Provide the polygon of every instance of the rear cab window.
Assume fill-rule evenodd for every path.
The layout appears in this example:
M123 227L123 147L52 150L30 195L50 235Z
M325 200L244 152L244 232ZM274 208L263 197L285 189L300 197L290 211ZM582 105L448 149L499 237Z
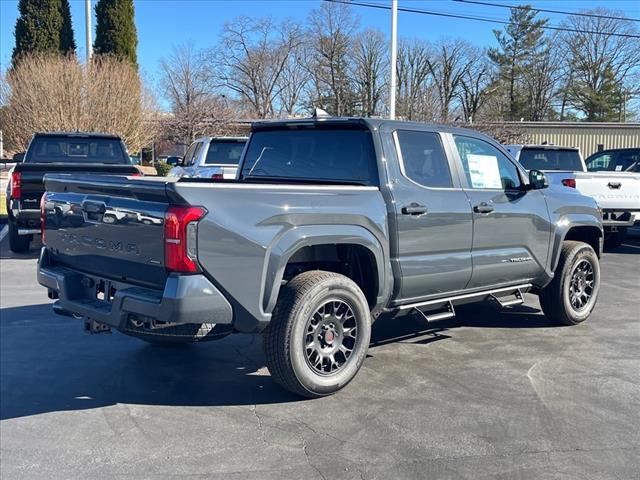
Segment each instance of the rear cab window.
M257 180L307 181L340 184L375 186L379 185L376 155L371 132L364 127L324 125L320 126L291 128L279 127L256 130L250 138L243 164L240 178L244 180L252 179Z
M25 162L40 163L92 163L115 164L131 164L130 160L123 148L120 140L115 138L102 138L53 136L34 137L26 154Z
M231 165L238 165L241 156L244 148L245 142L239 141L225 141L215 140L210 142L205 161L206 165L218 164Z
M572 149L524 147L521 151L518 161L527 170L556 171L583 171L582 164L578 150Z

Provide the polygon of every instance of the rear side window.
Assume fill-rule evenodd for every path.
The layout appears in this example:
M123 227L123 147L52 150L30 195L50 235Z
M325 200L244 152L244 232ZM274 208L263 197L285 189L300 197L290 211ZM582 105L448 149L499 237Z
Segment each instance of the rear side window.
M401 165L405 176L417 183L426 187L449 188L453 186L450 170L440 137L437 133L405 130L396 131L402 161Z
M249 142L242 170L242 178L275 178L293 180L315 180L338 183L345 183L374 186L378 184L376 157L370 130L360 129L304 128L306 129L277 129L253 132Z
M205 160L205 164L222 164L237 165L241 156L245 142L230 141L226 142L222 141L212 141L209 146L209 149Z
M587 171L605 171L609 170L613 168L615 164L613 160L614 158L613 153L602 153L590 159L587 164Z
M538 148L523 148L520 153L519 161L524 168L528 170L537 169L535 170L558 171L582 171L583 167L580 158L579 152L576 150L550 149Z
M29 148L25 161L36 163L94 163L117 164L129 164L130 160L123 150L121 143L118 139L106 138L95 138L44 136L34 138Z

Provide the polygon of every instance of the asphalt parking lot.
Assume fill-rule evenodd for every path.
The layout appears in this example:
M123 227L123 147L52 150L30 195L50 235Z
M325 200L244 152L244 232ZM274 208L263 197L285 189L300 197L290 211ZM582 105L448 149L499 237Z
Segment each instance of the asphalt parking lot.
M301 400L274 386L264 365L260 336L232 336L218 342L182 347L156 347L119 334L89 336L83 332L79 321L54 315L44 290L35 281L36 247L27 257L9 253L7 237L1 243L0 400L0 477L8 479L106 478L323 479L401 479L405 478L454 479L640 479L640 229L636 229L623 246L602 258L603 283L598 306L588 322L576 327L554 327L542 316L535 297L529 295L525 305L501 311L489 304L462 307L454 320L429 324L415 317L381 319L375 326L369 356L354 383L335 396L319 400Z

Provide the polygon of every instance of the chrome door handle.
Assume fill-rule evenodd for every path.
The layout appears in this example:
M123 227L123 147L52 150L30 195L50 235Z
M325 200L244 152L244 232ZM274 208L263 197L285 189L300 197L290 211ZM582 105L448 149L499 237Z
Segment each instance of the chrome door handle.
M422 215L427 213L427 208L425 205L421 205L414 202L409 205L403 206L401 209L402 214L407 215L416 215L414 216Z
M473 210L477 213L486 214L490 213L494 211L494 207L488 203L487 202L483 202L478 205L474 206Z

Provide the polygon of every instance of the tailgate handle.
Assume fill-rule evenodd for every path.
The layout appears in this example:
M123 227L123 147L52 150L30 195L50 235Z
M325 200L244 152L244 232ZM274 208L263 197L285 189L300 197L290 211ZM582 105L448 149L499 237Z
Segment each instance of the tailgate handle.
M105 213L106 209L106 205L102 202L97 202L84 200L82 203L82 210L87 213L92 213L101 214Z
M609 182L608 185L609 188L612 189L618 189L621 187L621 183L619 182Z

